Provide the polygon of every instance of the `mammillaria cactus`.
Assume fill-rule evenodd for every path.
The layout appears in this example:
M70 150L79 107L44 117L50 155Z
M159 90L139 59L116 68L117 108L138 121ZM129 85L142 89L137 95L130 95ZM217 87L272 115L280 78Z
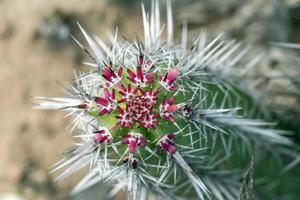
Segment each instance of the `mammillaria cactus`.
M111 197L124 188L128 191L128 199L146 199L150 198L177 199L237 199L241 185L241 177L238 172L227 167L226 161L235 150L244 155L243 150L254 153L251 149L273 153L284 153L285 148L294 144L283 135L285 131L276 130L271 124L256 118L261 115L255 102L241 90L242 85L237 85L227 76L232 68L249 49L242 49L239 43L230 42L226 44L219 41L221 36L206 45L204 35L200 36L191 47L187 48L187 29L184 25L181 45L174 43L172 11L170 1L167 1L167 39L163 39L163 29L160 23L159 1L154 1L150 15L148 15L143 7L144 42L118 39L116 33L109 48L100 38L93 38L79 25L82 32L90 48L84 47L78 40L74 39L92 61L87 63L91 68L91 72L87 73L75 71L74 85L65 88L71 96L59 98L38 97L37 108L44 109L66 110L74 119L70 127L71 133L79 140L71 151L67 152L64 158L52 167L52 171L65 168L58 180L64 179L86 166L90 166L90 171L74 189L74 194L101 182L111 183L114 188L107 196Z

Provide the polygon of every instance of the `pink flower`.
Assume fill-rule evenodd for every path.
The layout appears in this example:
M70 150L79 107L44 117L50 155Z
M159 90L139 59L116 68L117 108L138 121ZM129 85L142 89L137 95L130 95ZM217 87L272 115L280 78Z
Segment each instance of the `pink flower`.
M176 147L173 142L173 140L175 136L174 134L168 134L164 136L160 139L160 140L157 145L158 147L163 149L169 153L169 154L173 155L176 151Z
M171 69L168 73L167 71L167 73L164 77L162 76L159 77L159 82L166 90L171 91L169 90L173 91L177 89L177 88L174 83L176 79L179 74L179 70L176 68Z
M156 89L154 92L153 92L151 88L146 92L145 92L142 90L140 90L144 98L148 100L151 105L154 106L158 98L157 96L161 89L161 88Z
M160 87L153 92L151 88L146 92L140 88L136 88L132 89L129 84L127 88L123 85L120 86L121 91L118 92L122 95L122 99L118 103L126 103L126 110L124 110L119 107L118 110L120 115L117 118L122 127L128 126L132 128L134 122L140 123L140 126L148 128L154 128L158 123L156 118L160 115L151 112L157 100L157 96L160 90Z
M122 95L122 99L118 102L120 103L129 102L135 97L138 90L137 88L136 88L132 90L130 85L128 85L127 89L124 85L120 85L120 89L119 93Z
M134 121L131 114L128 111L128 106L126 107L126 111L122 110L122 108L118 106L118 109L119 115L117 116L116 117L122 128L123 127L127 126L131 128L132 128Z
M108 88L113 86L122 80L123 67L119 67L117 74L114 72L110 66L108 66L106 67L102 70L102 76L106 79L105 86L106 87Z
M135 73L128 69L127 72L129 76L130 81L135 84L135 85L139 87L143 87L149 85L152 81L153 73L154 75L153 71L148 72L150 73L145 74L143 73L142 68L141 66L137 66L136 69L136 73Z
M146 98L142 95L140 96L135 96L133 100L127 104L129 107L129 111L132 115L132 116L136 122L140 122L146 115L151 114L152 110L152 105L147 98Z
M138 146L142 147L143 149L145 146L145 138L142 136L143 135L130 133L128 134L123 137L123 142L124 144L128 144L129 146L129 152L133 154L136 153Z
M138 63L138 65L142 67L142 70L146 71L150 69L150 68L154 66L154 62L153 62L150 60L145 60L144 56L139 56Z
M147 128L156 128L154 127L158 124L157 117L160 116L156 113L157 114L150 114L145 116L141 122L140 125Z
M106 89L105 88L104 94L105 98L101 97L96 97L96 104L100 105L102 109L99 114L100 115L105 115L110 113L114 111L116 107L116 103L115 90L113 89L111 93Z
M113 142L112 141L112 137L111 137L110 133L107 133L109 132L103 129L101 130L96 131L93 133L97 133L95 135L95 142L100 143L104 142L109 143Z
M175 122L174 116L174 112L179 108L175 105L174 106L175 99L173 98L171 98L167 100L164 98L160 106L160 116L166 120L167 120L173 123Z

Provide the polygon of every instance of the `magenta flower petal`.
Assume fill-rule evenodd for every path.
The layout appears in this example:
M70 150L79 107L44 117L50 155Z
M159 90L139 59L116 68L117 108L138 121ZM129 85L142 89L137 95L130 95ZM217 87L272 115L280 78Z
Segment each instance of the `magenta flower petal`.
M95 142L98 143L107 142L105 143L110 143L112 142L112 138L109 132L105 130L101 130L94 132L95 134Z
M176 146L174 145L173 140L175 136L174 134L168 134L164 136L163 136L159 142L158 142L157 146L163 149L168 153L171 155L173 155L177 150L176 151Z

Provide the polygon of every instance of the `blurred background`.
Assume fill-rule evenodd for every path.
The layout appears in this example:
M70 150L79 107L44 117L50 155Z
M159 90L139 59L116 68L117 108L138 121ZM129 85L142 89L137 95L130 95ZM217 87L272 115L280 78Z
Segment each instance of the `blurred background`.
M84 1L74 0L0 0L0 106L0 200L35 200L70 199L68 193L77 181L81 178L80 174L60 183L53 182L56 174L48 174L49 167L59 159L63 151L71 146L72 140L65 129L68 123L68 119L64 120L62 112L32 110L32 96L60 96L63 90L56 81L66 84L71 84L73 75L73 66L82 67L80 63L85 59L81 51L70 38L71 33L83 41L75 21L79 21L89 32L108 40L107 33L112 32L118 27L119 35L130 39L143 37L140 4L140 0L88 0ZM299 133L300 65L300 50L294 49L285 49L272 44L278 42L300 43L300 0L173 0L175 27L175 33L179 39L183 22L188 21L190 41L197 36L201 30L205 30L209 38L213 38L223 32L225 39L236 39L252 46L251 54L256 55L265 52L262 61L257 64L255 72L251 77L253 86L264 94L266 103L286 122L291 130ZM161 9L164 14L165 6L165 1L161 0ZM150 1L145 1L145 5L150 5ZM299 134L294 138L299 142Z

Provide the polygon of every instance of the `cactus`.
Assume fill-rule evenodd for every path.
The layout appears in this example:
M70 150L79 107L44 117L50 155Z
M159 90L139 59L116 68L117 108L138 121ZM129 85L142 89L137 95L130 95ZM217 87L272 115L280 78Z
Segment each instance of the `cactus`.
M159 1L154 1L149 15L142 6L144 33L144 42L137 40L131 42L125 39L118 39L117 33L111 39L111 45L107 46L100 38L92 37L78 24L89 46L85 47L77 39L73 38L80 48L88 55L90 62L84 63L92 68L90 72L86 73L75 70L74 85L64 87L69 94L69 97L36 97L38 101L35 108L44 109L64 110L68 112L67 116L72 116L73 120L69 128L74 137L78 140L71 151L66 152L62 160L53 165L51 171L64 170L56 179L61 180L88 166L90 171L71 192L75 194L101 182L110 183L114 188L106 198L110 198L123 189L128 192L128 199L202 199L243 199L251 193L244 195L239 192L252 187L252 176L251 185L247 185L249 180L242 181L242 176L236 165L243 164L242 169L252 156L258 154L262 157L275 154L283 155L295 144L285 136L286 131L278 130L274 124L263 121L264 114L255 98L251 97L240 80L234 78L232 71L238 72L239 68L233 68L247 52L249 48L243 48L241 44L233 41L228 43L221 41L221 36L206 44L205 34L201 34L189 49L187 43L187 25L183 26L181 45L174 43L172 11L170 1L167 1L166 39L164 39L160 20ZM243 71L254 64L257 57L240 71Z

